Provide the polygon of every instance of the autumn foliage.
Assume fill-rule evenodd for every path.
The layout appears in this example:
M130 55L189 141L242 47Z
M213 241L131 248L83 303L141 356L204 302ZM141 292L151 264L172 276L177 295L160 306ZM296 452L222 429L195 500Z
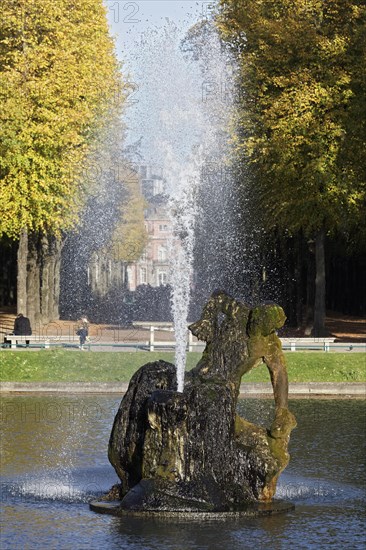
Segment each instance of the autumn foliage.
M221 0L218 24L224 39L230 43L239 63L238 85L241 90L233 140L239 158L250 164L254 180L253 200L266 214L265 219L269 227L278 227L295 232L300 229L313 238L321 228L330 233L336 230L349 230L354 224L362 221L366 187L365 154L366 83L365 78L366 46L366 4L357 0Z
M73 226L84 197L83 176L87 169L88 155L100 129L106 125L111 116L115 116L123 100L123 88L112 40L109 34L105 9L101 0L3 0L0 33L0 99L2 106L0 113L0 139L1 199L0 235L17 238L22 230L47 232L56 234Z

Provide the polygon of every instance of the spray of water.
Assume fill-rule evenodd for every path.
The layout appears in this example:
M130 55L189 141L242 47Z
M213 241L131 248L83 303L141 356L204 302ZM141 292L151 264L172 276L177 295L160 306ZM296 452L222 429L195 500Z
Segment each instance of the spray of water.
M167 164L172 172L171 177L175 177L178 183L175 192L171 194L169 204L169 212L174 230L170 245L170 280L172 288L171 301L176 341L175 356L175 362L177 370L178 391L182 392L184 387L184 377L186 358L187 321L189 309L193 270L193 254L195 238L195 225L197 213L197 206L195 193L200 183L200 168L198 154L183 166L173 160L173 151L166 155L169 160Z
M230 247L233 231L227 229L230 225L230 185L219 176L224 169L228 138L227 127L232 105L232 62L222 47L213 26L198 23L187 33L173 23L166 20L164 26L146 31L136 45L130 78L133 94L128 98L127 121L128 126L126 150L132 150L132 163L157 167L165 180L168 212L173 234L169 248L170 270L169 282L172 288L171 303L176 342L176 361L179 391L183 391L186 356L187 326L193 282L194 254L198 242L202 251L199 255L200 278L207 289L222 286L215 274L223 275L222 264L230 265ZM101 143L97 158L98 171L96 179L100 192L87 206L83 220L83 229L66 243L64 248L63 281L72 281L71 285L63 289L61 308L83 312L89 295L82 292L89 282L87 270L80 278L81 267L87 265L91 257L108 241L119 211L121 189L111 170L107 169L119 155L119 124L116 120L116 129L111 128L105 145ZM214 223L201 222L211 217ZM68 267L76 277L69 277ZM197 241L197 229L202 235Z
M132 127L136 124L143 138L141 153L146 163L162 166L168 197L169 213L173 228L173 236L170 245L170 282L172 289L171 303L177 344L175 357L178 380L178 391L183 391L186 356L187 326L193 275L193 260L196 222L200 209L197 197L204 180L202 176L206 165L213 162L224 165L228 139L226 130L230 114L232 94L227 82L230 69L227 53L223 52L217 33L211 28L210 32L201 32L199 27L182 49L182 31L168 21L165 27L146 33L136 49L140 54L134 60L134 66L139 65L134 75L138 85L138 102L134 109ZM205 44L196 55L191 55L190 46L198 51L193 37L198 35Z

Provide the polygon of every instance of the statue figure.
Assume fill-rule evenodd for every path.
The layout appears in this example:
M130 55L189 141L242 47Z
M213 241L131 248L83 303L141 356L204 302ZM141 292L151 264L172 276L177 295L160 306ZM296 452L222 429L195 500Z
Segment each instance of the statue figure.
M252 503L270 502L275 493L278 476L288 464L289 456L287 448L291 431L297 424L288 407L288 379L281 344L276 331L284 325L285 315L281 307L274 305L259 306L252 309L221 291L215 291L207 302L200 320L188 327L197 338L206 342L205 350L197 366L188 373L183 393L177 393L175 365L160 361L143 366L133 376L115 419L109 445L109 458L121 481L111 494L120 500L120 509L132 511L220 512L241 510ZM237 414L236 409L242 376L262 363L267 364L274 392L275 412L273 421L268 430L247 421Z

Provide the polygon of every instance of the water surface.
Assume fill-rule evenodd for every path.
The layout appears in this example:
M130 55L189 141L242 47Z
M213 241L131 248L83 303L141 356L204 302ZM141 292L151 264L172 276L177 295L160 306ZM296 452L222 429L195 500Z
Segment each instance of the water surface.
M281 516L215 521L119 518L95 514L88 509L88 501L106 490L118 480L107 458L107 448L112 422L120 401L114 396L53 396L9 396L2 400L1 417L1 473L2 527L0 543L1 550L46 548L61 549L107 548L112 549L170 549L183 550L267 548L365 548L365 458L366 412L365 402L356 400L293 400L290 407L298 419L298 427L293 433L290 446L291 458L290 465L280 479L277 496L293 502L297 508L292 512ZM272 414L271 400L250 399L239 403L240 413L248 419L268 425Z

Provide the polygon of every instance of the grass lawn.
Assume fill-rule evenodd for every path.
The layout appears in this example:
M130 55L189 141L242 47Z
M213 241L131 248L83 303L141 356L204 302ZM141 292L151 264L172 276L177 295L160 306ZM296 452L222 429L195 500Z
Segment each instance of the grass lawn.
M160 352L90 352L58 350L26 351L1 351L0 356L0 381L23 382L111 382L115 381L128 382L133 374L141 365L161 358L167 361L174 361L174 353ZM288 352L286 357L290 382L366 382L366 354L362 353L314 352ZM268 370L263 366L252 371L242 379L248 382L269 382ZM198 362L201 354L193 352L188 354L187 363L188 370Z

